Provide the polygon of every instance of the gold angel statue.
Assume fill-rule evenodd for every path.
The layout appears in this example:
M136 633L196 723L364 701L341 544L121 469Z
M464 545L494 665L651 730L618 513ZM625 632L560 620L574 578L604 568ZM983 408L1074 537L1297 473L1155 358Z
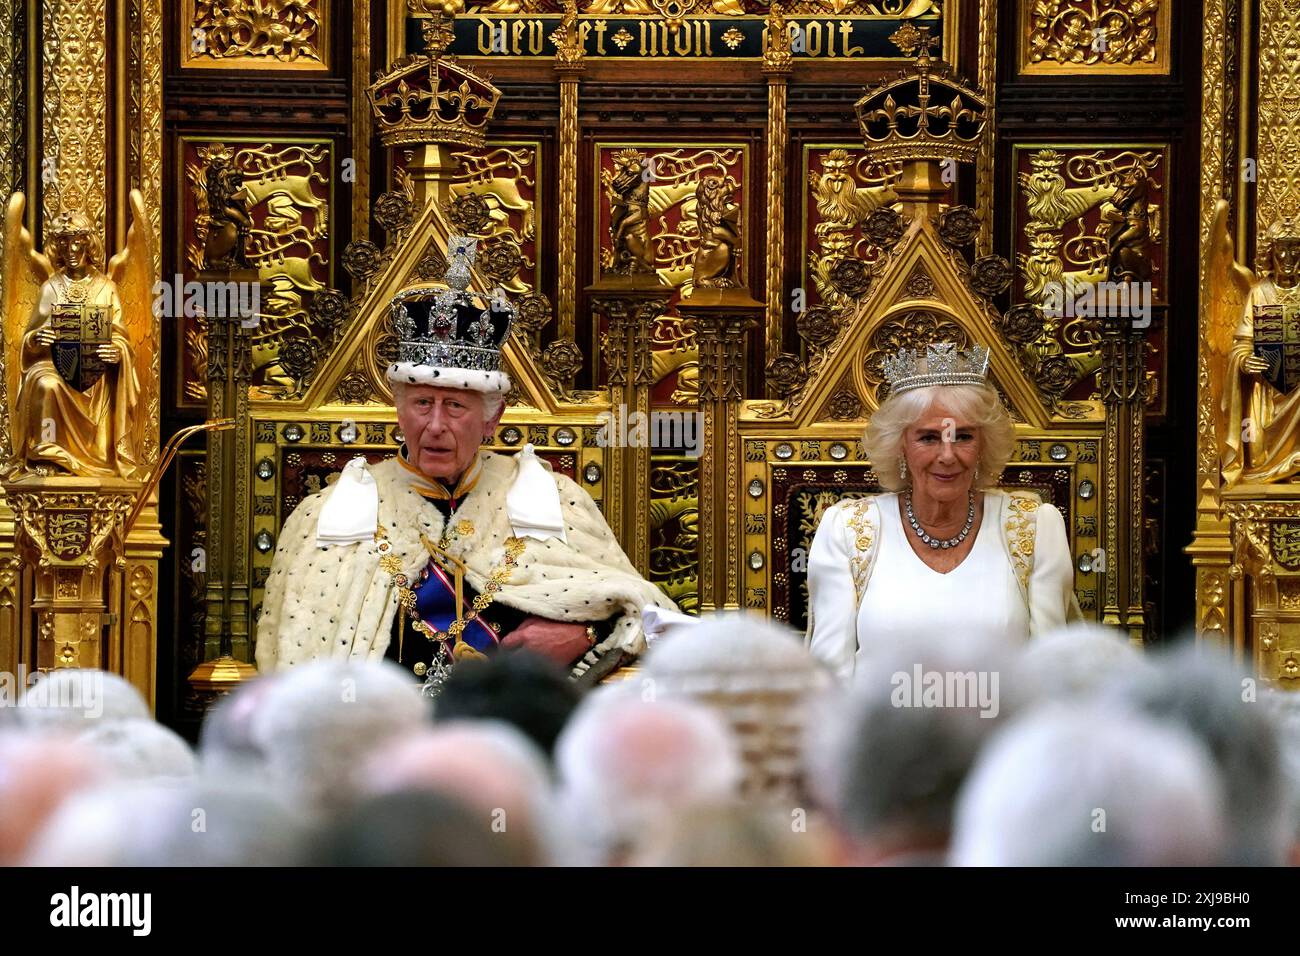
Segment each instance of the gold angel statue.
M8 476L23 473L142 478L149 465L141 451L157 384L152 373L154 349L151 272L148 221L140 191L130 191L132 218L126 245L101 272L103 252L97 229L82 212L63 212L51 224L45 256L36 250L24 222L25 196L15 192L6 208L3 285L4 403L12 434L0 436L0 466Z
M1228 224L1228 204L1220 199L1211 227L1208 274L1209 317L1207 343L1211 393L1214 402L1216 433L1224 484L1285 482L1300 472L1300 221L1284 218L1268 227L1258 249L1259 277L1236 262Z

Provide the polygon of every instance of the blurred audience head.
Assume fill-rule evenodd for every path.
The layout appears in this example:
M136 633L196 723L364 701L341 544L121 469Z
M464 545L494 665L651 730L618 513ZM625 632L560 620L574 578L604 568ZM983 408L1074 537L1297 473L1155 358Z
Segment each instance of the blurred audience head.
M799 808L787 809L736 802L691 808L674 816L664 825L646 833L630 861L631 865L662 867L806 867L830 865L834 859L833 845L824 827Z
M638 838L665 824L672 817L693 807L729 801L737 796L744 771L732 735L719 717L704 707L684 700L649 702L624 689L592 694L578 710L556 745L556 763L561 782L560 802L570 823L578 859L567 861L597 864L625 862Z
M526 736L506 723L484 721L454 721L399 738L375 750L361 766L357 786L368 796L415 791L437 793L458 801L482 831L514 846L512 853L533 863L544 862L551 843L546 831L551 815L548 799L550 787L546 757Z
M17 713L21 726L32 731L78 732L93 723L127 719L152 720L152 712L142 694L124 678L101 669L58 669L32 676L32 683L22 692Z
M169 787L129 780L82 792L66 801L34 842L27 860L30 865L64 867L139 866L159 867L296 865L302 862L308 826L286 801L266 790L233 782L197 780Z
M77 740L96 752L113 777L123 780L153 781L158 780L183 780L194 775L197 769L197 761L188 743L173 731L150 719L132 718L93 724L77 736Z
M518 841L506 839L483 824L481 813L446 794L421 789L380 794L359 802L328 825L314 842L309 863L321 866L520 866L536 862Z
M1224 791L1208 752L1189 734L1168 723L1131 712L1061 706L1030 711L998 735L982 753L959 799L949 861L957 866L1204 866L1222 862L1225 844Z
M1038 636L1028 642L1012 669L1013 704L1019 709L1043 703L1086 699L1122 677L1133 674L1139 681L1148 677L1151 667L1145 654L1132 645L1124 631L1091 623L1073 625Z
M466 719L484 719L504 721L522 731L549 756L563 727L580 700L579 690L564 671L546 658L524 651L495 654L484 660L464 661L456 665L436 701L435 718L439 721Z
M1289 865L1300 866L1300 691L1273 690L1266 695L1265 700L1277 721L1282 752L1282 765L1287 792L1287 801L1289 809L1289 834L1290 847L1287 861Z
M703 619L700 624L657 641L646 659L644 676L635 681L657 700L690 699L713 709L733 731L744 762L743 797L795 805L805 796L801 747L812 703L834 685L830 676L814 659L798 635L779 625L749 613L725 612Z
M67 798L105 780L107 775L98 755L84 743L68 738L48 739L10 729L0 733L0 866L17 865L24 857L33 838Z
M859 864L941 864L946 853L957 795L984 742L1007 720L1002 713L1002 676L1008 667L1005 648L920 637L901 645L882 649L869 664L860 668L839 712L821 719L826 732L815 734L809 745L809 761L819 782L814 791L825 799L849 860Z
M408 674L396 665L386 661L372 663L337 660L317 660L277 675L251 715L253 745L266 755L267 779L290 799L308 811L338 809L355 795L349 784L354 770L389 740L428 728L429 706Z
M1283 861L1289 846L1286 788L1276 716L1259 699L1262 689L1226 656L1206 646L1187 645L1172 651L1151 653L1151 669L1124 675L1109 688L1104 700L1113 706L1126 706L1190 733L1205 747L1215 764L1225 792L1228 827L1226 863L1234 865L1277 865Z
M266 768L267 752L256 736L255 719L276 680L275 674L267 674L242 683L227 695L218 699L209 706L201 726L198 741L198 755L203 773L211 775L264 775Z

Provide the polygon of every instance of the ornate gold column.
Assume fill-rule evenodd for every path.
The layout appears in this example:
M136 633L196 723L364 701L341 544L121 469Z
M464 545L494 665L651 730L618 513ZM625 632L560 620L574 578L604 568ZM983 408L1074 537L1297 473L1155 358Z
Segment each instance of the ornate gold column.
M1145 339L1127 317L1102 322L1101 396L1106 412L1105 463L1102 471L1105 509L1101 539L1104 553L1109 556L1104 581L1102 624L1128 629L1131 642L1140 644L1144 642L1143 569L1142 536L1144 506L1143 483L1144 455L1143 413L1145 404ZM1119 521L1121 503L1128 501L1127 521Z
M740 487L741 481L738 411L744 396L745 334L765 308L742 288L722 289L696 289L677 306L680 312L695 322L699 352L699 393L704 439L699 463L700 611L739 608L741 517Z
M985 121L975 166L976 210L980 218L980 227L976 242L976 256L983 256L993 253L993 197L995 174L996 119L995 114L997 34L997 0L984 0L981 4L979 28L978 81L985 99ZM949 24L945 21L944 40L950 35ZM955 56L948 61L955 63Z
M37 163L44 186L42 206L46 225L65 208L81 208L104 236L108 194L107 119L108 58L106 48L107 0L42 0L43 43L42 48L42 144Z
M1197 387L1197 522L1192 544L1187 548L1196 572L1196 630L1198 638L1227 649L1244 641L1244 623L1240 619L1244 611L1244 585L1230 576L1233 549L1229 521L1222 510L1219 453L1210 366L1213 359L1208 350L1211 309L1208 268L1211 255L1211 227L1216 203L1229 187L1228 177L1238 175L1235 155L1230 155L1227 132L1237 122L1226 105L1235 101L1225 83L1226 57L1241 39L1228 31L1229 22L1240 23L1240 17L1228 15L1240 0L1204 0L1200 172L1200 258Z
M608 383L614 412L627 420L636 412L649 421L651 388L654 383L651 340L653 325L666 308L673 293L653 272L628 276L607 276L587 288L594 311L607 317L608 325L604 355L608 370ZM607 520L634 565L642 575L649 575L649 534L648 513L651 448L640 446L611 448L607 458L605 508Z
M556 46L553 68L559 80L560 104L559 131L559 198L557 214L558 271L557 280L557 339L574 339L576 327L577 194L579 131L578 105L579 81L585 69L584 52L576 21L576 2L570 0L565 5L565 16L553 36Z
M1256 235L1262 237L1267 229L1281 218L1300 215L1300 166L1295 159L1300 151L1300 114L1297 110L1297 100L1300 96L1300 61L1295 53L1300 46L1300 0L1259 0L1259 71L1257 111L1258 133L1257 143L1258 171L1256 214Z
M139 189L144 197L151 233L152 275L161 276L162 187L162 0L117 0L119 30L125 33L125 48L116 55L125 60L118 72L120 121L128 124L124 136L118 136L122 186L115 195L119 210L117 221L124 240L126 225L126 197L130 188ZM120 666L113 667L144 693L151 704L155 702L159 565L168 542L161 534L156 486L145 508L125 539L125 566L118 582L119 593L112 596L118 609L120 640L113 645ZM159 453L161 387L151 389L146 413L149 419L143 446L148 459L157 460ZM152 333L160 346L153 350L150 377L161 385L161 320L155 316Z
M27 6L26 0L0 0L0 198L28 189L26 163L29 152L26 132L29 107L28 72L29 60ZM14 515L0 493L0 671L16 674L19 663L30 664L21 656L26 639L21 603L22 569L16 550ZM0 375L0 434L9 435L8 412L9 401L4 376ZM0 229L0 262L4 253L4 235ZM4 301L3 277L0 275L0 301ZM0 448L0 458L9 456L8 448Z
M785 248L785 208L789 138L787 118L787 98L789 78L794 65L782 5L774 3L767 21L767 35L762 70L767 79L768 99L766 158L767 227L766 232L766 294L764 363L779 355L783 349L783 326L785 306L784 273L786 261Z
M371 68L371 4L356 2L353 6L353 42L352 150L354 162L354 179L352 183L352 240L368 239L370 223L371 138L373 125L371 106L363 92L370 82Z
M218 662L243 664L249 675L253 672L249 634L250 603L249 545L251 538L249 475L251 468L249 398L253 328L236 315L209 317L207 388L209 421L233 418L235 425L230 431L209 430L207 438L207 581L204 662L190 677L191 682L204 681ZM234 269L226 271L200 271L199 283L237 283L257 286L260 277L257 269ZM269 289L263 289L259 299L269 294Z

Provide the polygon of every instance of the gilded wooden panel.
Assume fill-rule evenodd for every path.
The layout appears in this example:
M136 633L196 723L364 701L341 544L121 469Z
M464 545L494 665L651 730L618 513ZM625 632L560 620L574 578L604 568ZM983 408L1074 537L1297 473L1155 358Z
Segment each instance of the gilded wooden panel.
M1167 236L1171 228L1167 144L1055 144L1016 144L1012 155L1018 185L1012 223L1016 280L1012 287L1013 303L1041 306L1050 313L1044 318L1012 308L1003 324L1004 335L1016 345L1043 392L1067 401L1099 398L1097 374L1101 358L1098 318L1108 309L1150 310L1148 365L1149 405L1153 411L1165 407L1162 383L1167 330L1162 318L1168 300ZM1149 288L1139 283L1112 294L1104 284L1122 246L1149 271Z
M698 364L694 327L677 312L677 303L695 288L696 263L701 244L697 194L706 179L721 179L721 193L740 206L736 222L740 238L736 263L736 280L741 287L750 284L747 250L752 239L749 226L752 197L749 147L744 144L717 143L710 145L652 142L598 142L593 146L600 177L591 200L597 213L591 217L594 231L592 274L597 276L613 267L611 198L617 188L616 164L623 163L623 170L634 168L648 188L646 233L653 248L656 272L665 285L674 291L666 310L656 321L651 336L655 353L652 403L692 403L696 400ZM604 334L603 318L596 318L595 341Z
M1020 71L1024 74L1168 74L1170 70L1170 38L1172 9L1176 0L1018 0L1019 16L1018 26Z
M332 144L319 139L228 137L218 141L210 137L187 136L180 138L178 152L179 184L184 215L177 217L183 259L180 285L193 280L202 265L204 243L210 218L205 177L210 162L219 155L228 158L244 177L243 187L252 224L247 252L264 285L254 340L252 381L255 399L292 394L303 355L318 347L318 336L308 319L312 297L332 285L333 272L330 251L330 214L333 207ZM201 318L188 308L179 318L184 348L179 358L184 400L201 403L206 393L206 332Z
M177 21L180 34L178 40L183 69L210 69L323 71L329 69L329 0L184 0L181 17Z

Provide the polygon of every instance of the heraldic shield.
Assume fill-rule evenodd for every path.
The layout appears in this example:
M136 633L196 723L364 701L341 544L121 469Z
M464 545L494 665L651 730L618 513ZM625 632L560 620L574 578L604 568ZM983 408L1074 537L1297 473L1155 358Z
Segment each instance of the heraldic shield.
M106 309L77 303L64 303L52 307L51 324L57 338L51 346L51 358L56 369L67 384L78 391L86 391L102 377L105 371L105 362L97 356L98 346L111 344L110 320Z
M1268 368L1263 374L1266 380L1281 392L1288 393L1300 382L1300 304L1258 305L1254 307L1254 350L1256 355L1268 362Z

